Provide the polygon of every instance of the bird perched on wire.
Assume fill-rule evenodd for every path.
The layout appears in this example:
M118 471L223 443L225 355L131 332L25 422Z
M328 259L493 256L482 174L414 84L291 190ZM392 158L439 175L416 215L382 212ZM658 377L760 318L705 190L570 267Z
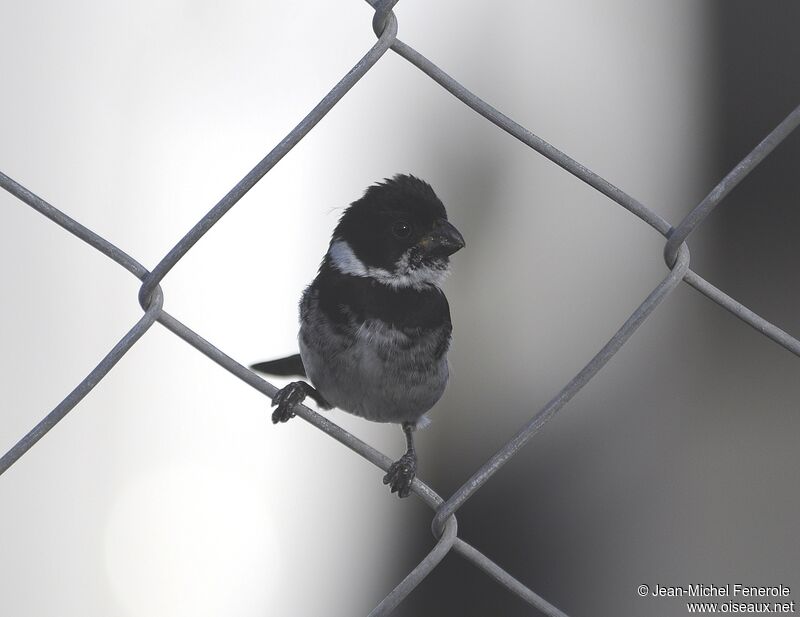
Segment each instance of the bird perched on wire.
M414 429L427 423L425 415L442 396L449 377L447 357L452 328L448 302L440 286L449 269L449 257L465 245L462 235L447 219L446 209L429 184L411 175L398 175L369 187L341 216L314 281L305 289L300 304L299 355L256 364L250 368L269 374L307 376L312 385L296 380L277 392L272 401L274 423L287 421L295 415L294 408L308 396L324 409L335 407L373 421L401 423L406 438L407 452L390 467L382 481L401 497L409 495L416 472L417 460L413 440Z

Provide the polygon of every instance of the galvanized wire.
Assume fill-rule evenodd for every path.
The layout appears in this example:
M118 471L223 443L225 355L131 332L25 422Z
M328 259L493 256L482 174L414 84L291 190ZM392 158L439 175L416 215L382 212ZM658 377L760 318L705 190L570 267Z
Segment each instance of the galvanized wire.
M418 478L413 482L413 492L435 511L431 527L437 541L429 553L368 615L377 616L388 614L453 550L510 591L548 617L567 617L564 613L524 585L481 552L459 537L455 512L511 458L600 371L667 296L683 281L795 355L800 356L800 342L729 296L689 269L690 255L685 241L727 194L800 124L800 107L796 108L759 144L675 227L643 204L482 100L414 49L396 38L398 25L392 9L398 0L367 0L375 9L373 28L379 40L290 133L179 240L151 271L117 247L0 172L1 187L123 267L142 281L138 297L145 314L85 378L64 399L0 459L0 475L64 418L156 321L222 367L271 399L278 389L242 365L165 311L160 284L172 268L272 167L296 145L377 62L389 48L413 64L474 111L637 216L667 239L663 255L669 272L585 367L459 488L446 501ZM308 407L299 406L296 414L386 472L392 460Z

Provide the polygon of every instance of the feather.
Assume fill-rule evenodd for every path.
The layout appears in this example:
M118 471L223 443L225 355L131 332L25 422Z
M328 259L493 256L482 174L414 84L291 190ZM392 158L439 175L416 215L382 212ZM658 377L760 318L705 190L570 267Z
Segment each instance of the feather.
M300 355L296 354L288 357L257 363L250 366L252 370L271 375L278 376L297 376L306 377L306 372Z

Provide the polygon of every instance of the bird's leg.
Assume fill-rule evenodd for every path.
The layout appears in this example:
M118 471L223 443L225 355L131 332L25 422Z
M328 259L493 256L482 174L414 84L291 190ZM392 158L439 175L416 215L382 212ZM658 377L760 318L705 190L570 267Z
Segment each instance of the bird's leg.
M409 495L411 491L411 487L416 474L417 460L413 442L413 432L416 427L415 423L407 422L403 422L402 427L406 437L407 447L406 453L397 461L393 463L386 474L383 479L383 484L389 484L391 488L391 492L397 492L399 497L403 498Z
M272 400L271 406L275 406L272 416L272 423L285 422L295 416L294 408L304 400L309 395L317 404L321 409L331 409L332 407L321 395L318 391L309 384L301 381L297 381L290 383L275 394Z

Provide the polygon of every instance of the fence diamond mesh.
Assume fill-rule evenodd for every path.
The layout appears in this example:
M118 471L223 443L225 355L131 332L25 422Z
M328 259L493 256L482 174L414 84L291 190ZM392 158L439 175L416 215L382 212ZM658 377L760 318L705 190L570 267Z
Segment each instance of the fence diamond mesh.
M419 478L414 481L413 492L433 510L432 530L436 543L427 555L369 614L373 616L389 614L452 550L543 614L561 617L566 615L459 536L455 513L511 458L600 371L647 318L681 282L685 282L753 328L793 354L800 356L800 341L758 315L691 270L687 241L715 207L800 124L800 106L795 109L726 175L695 208L674 226L643 204L482 100L412 47L397 39L397 20L392 10L397 0L369 0L375 10L373 25L378 40L320 102L182 238L150 271L129 254L71 218L0 171L0 185L11 194L130 272L142 282L138 298L144 314L90 373L61 402L0 458L0 475L6 471L79 403L151 327L156 321L266 397L272 397L278 389L236 361L165 311L161 284L170 271L217 222L306 135L389 50L401 56L481 116L635 215L666 238L664 256L667 272L662 281L654 288L593 358L493 456L481 466L447 499L437 494ZM309 408L300 405L296 414L381 469L388 470L391 459Z

